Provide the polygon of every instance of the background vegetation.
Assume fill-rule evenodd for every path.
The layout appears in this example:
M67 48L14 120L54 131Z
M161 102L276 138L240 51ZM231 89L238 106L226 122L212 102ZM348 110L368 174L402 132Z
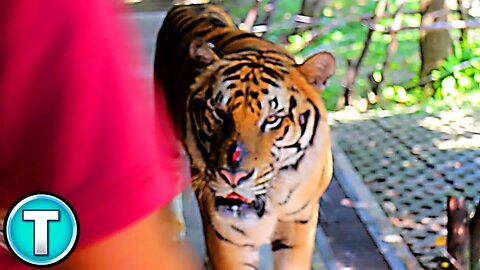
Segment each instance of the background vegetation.
M420 44L421 31L417 28L422 23L421 4L429 1L411 0L386 1L385 15L392 15L402 6L398 12L402 16L398 20L402 28L410 28L393 33L391 32L372 31L371 40L352 86L353 94L353 101L351 105L361 111L407 108L427 112L465 107L478 107L480 103L480 34L478 20L480 16L480 1L442 1L447 11L445 29L462 19L471 25L468 30L448 29L449 44L438 44L438 46L450 46L448 55L436 68L427 74L421 75L420 71L422 66ZM247 13L256 13L251 30L276 43L284 44L300 61L312 53L325 50L334 53L337 59L338 72L330 82L324 96L328 109L337 110L343 108L346 102L344 96L348 71L347 60L357 63L365 45L370 23L374 23L377 28L391 29L395 16L386 16L368 21L374 13L379 1L361 0L338 0L316 1L321 3L320 14L311 17L297 16L302 13L314 12L314 10L302 10L302 5L313 1L271 0L226 0L221 3L235 19L237 23L248 29ZM394 45L385 64L388 45L396 41ZM463 8L463 15L459 10L459 2Z

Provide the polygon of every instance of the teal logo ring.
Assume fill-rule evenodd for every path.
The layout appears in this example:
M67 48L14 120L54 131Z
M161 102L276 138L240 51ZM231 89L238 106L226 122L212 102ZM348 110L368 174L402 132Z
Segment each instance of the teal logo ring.
M79 231L78 218L72 207L66 200L55 194L49 193L38 193L27 195L14 204L7 213L4 224L4 237L8 248L15 256L28 265L45 267L60 263L72 253L78 241Z

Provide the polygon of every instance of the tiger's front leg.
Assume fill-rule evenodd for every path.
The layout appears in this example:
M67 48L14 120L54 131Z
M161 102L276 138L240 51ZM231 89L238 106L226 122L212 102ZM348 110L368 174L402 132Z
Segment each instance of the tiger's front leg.
M259 248L261 244L255 236L251 236L250 232L244 231L242 226L232 224L223 220L218 220L213 205L213 199L209 196L205 196L201 198L197 197L202 217L204 236L209 262L213 270L252 270L259 269ZM273 225L272 229L269 231L273 231Z
M239 239L231 240L226 238L216 232L213 227L210 226L205 229L206 242L209 260L214 270L254 270L259 269L259 247L247 244L234 243Z
M318 217L318 213L319 205L313 208L313 212L308 219L302 220L297 220L285 222L279 222L272 241L272 249L274 260L274 270L307 270L311 268L311 259L314 249L315 235Z

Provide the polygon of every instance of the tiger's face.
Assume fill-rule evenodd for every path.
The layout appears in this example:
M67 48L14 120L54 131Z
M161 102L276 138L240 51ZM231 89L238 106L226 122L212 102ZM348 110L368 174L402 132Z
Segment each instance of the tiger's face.
M247 51L224 56L220 59L214 55L203 57L212 59L192 88L193 92L188 102L190 123L199 150L205 164L208 186L213 191L216 210L222 214L241 218L260 217L264 214L266 197L269 193L276 175L283 170L296 170L308 148L314 143L318 123L321 119L322 106L317 88L323 89L326 81L333 73L335 63L331 54L323 53L321 61L312 63L321 74L312 79L303 74L302 66L296 66L288 56L276 52Z

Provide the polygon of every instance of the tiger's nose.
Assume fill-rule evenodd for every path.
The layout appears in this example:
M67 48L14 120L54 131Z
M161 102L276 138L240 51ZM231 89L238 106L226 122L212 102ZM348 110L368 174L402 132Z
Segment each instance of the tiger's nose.
M238 170L232 171L225 169L221 169L219 172L224 181L225 181L230 185L234 187L239 185L248 180L253 173L253 171L249 172L245 170Z

